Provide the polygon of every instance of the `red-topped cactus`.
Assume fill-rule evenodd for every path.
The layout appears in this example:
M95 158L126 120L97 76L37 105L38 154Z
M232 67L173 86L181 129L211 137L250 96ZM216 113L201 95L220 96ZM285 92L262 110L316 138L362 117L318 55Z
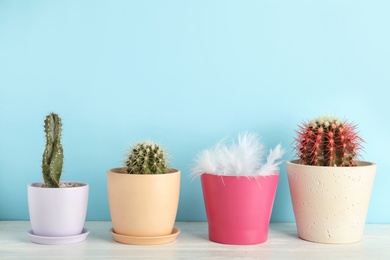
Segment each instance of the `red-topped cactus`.
M307 122L303 122L297 131L297 136L295 139L295 149L299 158L299 163L304 165L327 166L356 166L356 159L359 155L359 150L361 150L363 140L356 131L357 127L356 125L347 121L340 120L334 117L320 117Z

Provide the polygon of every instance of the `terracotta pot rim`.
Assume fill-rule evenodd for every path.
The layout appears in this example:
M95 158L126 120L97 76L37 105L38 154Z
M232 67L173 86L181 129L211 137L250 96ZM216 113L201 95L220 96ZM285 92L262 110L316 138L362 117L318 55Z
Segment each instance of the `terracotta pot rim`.
M286 164L295 165L293 166L302 167L308 167L323 168L327 168L342 169L350 168L352 169L358 167L369 167L376 166L376 163L371 162L367 161L356 160L357 165L356 166L348 167L343 167L325 166L321 166L309 165L299 164L298 162L299 160L297 159L293 159L295 160L286 161Z
M64 187L56 188L46 187L42 187L42 184L45 182L34 182L27 185L28 187L44 189L56 189L73 188L82 188L87 187L90 185L87 183L80 182L74 181L62 181L59 183L76 184L80 186L70 187Z
M167 168L166 172L163 174L128 174L124 171L122 171L126 168L122 167L118 167L116 168L112 168L107 171L107 173L116 174L120 174L126 176L161 176L173 174L180 172L180 170L173 168Z

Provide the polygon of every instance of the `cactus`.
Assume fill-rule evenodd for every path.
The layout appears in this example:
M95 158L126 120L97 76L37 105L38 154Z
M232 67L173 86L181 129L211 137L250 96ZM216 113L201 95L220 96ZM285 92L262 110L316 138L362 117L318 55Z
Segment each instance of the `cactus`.
M49 187L58 188L60 184L60 179L62 171L63 161L63 149L61 143L61 128L62 126L61 119L56 113L52 113L47 116L45 120L44 127L46 139L46 146L43 154L42 163L42 171L44 182L44 187Z
M167 167L167 156L164 150L158 145L154 143L148 142L142 142L137 144L134 148L131 149L131 153L128 158L125 164L126 169L128 174L165 174Z
M359 151L362 147L363 140L356 131L357 126L347 121L342 121L332 117L319 117L309 122L305 122L299 127L295 141L295 149L299 158L299 164L322 166L356 166L356 159L359 155Z

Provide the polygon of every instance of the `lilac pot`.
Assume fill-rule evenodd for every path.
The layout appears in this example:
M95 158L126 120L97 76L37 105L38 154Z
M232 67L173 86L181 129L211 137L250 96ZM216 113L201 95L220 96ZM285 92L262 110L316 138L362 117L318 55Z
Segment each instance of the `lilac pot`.
M83 229L86 217L88 203L89 185L84 183L77 183L78 187L54 188L47 188L41 187L42 183L33 183L28 185L28 205L32 232L36 235L50 237L62 237L80 235ZM74 182L65 182L68 183L76 183Z

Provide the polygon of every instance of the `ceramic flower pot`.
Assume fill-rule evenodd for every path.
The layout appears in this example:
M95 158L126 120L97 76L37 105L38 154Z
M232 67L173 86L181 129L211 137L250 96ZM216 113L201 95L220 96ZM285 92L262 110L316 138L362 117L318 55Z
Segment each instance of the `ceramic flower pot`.
M352 243L360 241L362 237L376 170L376 165L370 162L358 161L356 167L331 167L300 165L297 160L287 162L288 178L294 213L299 237L308 241L324 243Z
M45 188L41 187L42 183L33 183L28 186L28 206L32 231L34 235L46 237L66 237L79 235L83 230L85 222L88 204L89 185L84 183L76 183L80 186L75 187L57 188Z
M257 244L265 242L268 238L268 229L277 187L279 174L264 176L248 177L226 176L221 176L210 174L202 174L201 179L206 212L208 222L209 240L216 242L226 244L242 245L249 244Z
M128 237L127 242L133 244L154 243L142 238L153 237L154 238L171 235L173 231L178 207L180 188L180 171L171 169L170 173L160 174L128 174L124 173L125 169L121 168L115 168L107 171L108 198L113 229L114 237L118 242L127 243L126 240L118 241L120 235ZM136 241L130 238L141 238Z

